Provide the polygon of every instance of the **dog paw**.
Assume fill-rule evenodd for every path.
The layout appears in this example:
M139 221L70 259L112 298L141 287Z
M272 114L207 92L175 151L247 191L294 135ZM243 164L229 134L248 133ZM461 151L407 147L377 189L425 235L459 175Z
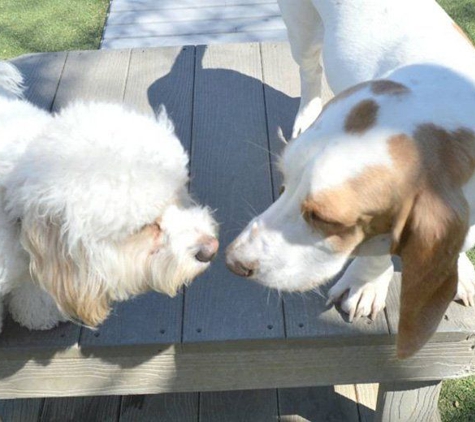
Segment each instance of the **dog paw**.
M458 282L456 295L454 300L462 301L465 306L471 307L475 307L475 270L472 264L466 255L462 254L459 258L458 263L458 270L459 278Z
M326 305L340 303L341 309L349 315L349 321L352 322L355 318L366 317L373 319L385 308L385 303L388 291L389 284L392 278L393 272L392 268L375 279L369 281L355 279L352 277L343 275L341 279L329 290L329 298Z
M294 123L292 134L292 139L294 139L304 132L309 128L319 115L322 109L322 103L320 98L315 98L309 102L305 104L301 104Z
M21 325L31 330L45 330L50 329L56 326L61 322L66 321L64 317L60 312L50 295L32 283L25 283L26 285L15 289L11 292L8 304L8 309L13 319Z

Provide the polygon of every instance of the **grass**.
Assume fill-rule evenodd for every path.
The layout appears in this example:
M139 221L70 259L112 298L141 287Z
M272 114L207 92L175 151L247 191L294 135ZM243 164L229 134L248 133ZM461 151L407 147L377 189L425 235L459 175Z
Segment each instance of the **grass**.
M0 59L11 58L25 53L53 51L94 49L98 49L105 20L109 0L0 0Z

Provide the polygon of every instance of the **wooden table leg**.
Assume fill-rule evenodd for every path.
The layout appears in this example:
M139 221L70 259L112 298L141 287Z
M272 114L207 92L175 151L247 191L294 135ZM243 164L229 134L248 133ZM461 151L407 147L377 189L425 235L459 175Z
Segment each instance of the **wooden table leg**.
M436 381L385 383L379 385L377 404L374 422L418 422L422 421L433 422L437 422L441 420L438 410L438 401L441 385L441 380Z

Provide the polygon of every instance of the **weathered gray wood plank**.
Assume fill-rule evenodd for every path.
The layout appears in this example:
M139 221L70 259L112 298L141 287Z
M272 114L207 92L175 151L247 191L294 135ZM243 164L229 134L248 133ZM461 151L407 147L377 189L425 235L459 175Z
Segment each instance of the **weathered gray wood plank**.
M67 58L53 108L54 110L58 110L72 101L78 100L91 101L107 101L122 102L125 86L130 56L130 50L120 50L118 51L84 51L70 52Z
M194 57L194 48L168 48L170 49L134 50L131 55L124 96L124 103L144 113L155 115L160 104L164 104L175 123L177 133L185 147L189 150L191 139L191 120L193 91ZM85 348L101 345L150 344L177 343L181 342L182 330L183 296L179 295L172 299L157 293L150 293L116 305L112 314L98 331L82 330L81 346ZM123 100L118 91L118 102Z
M67 57L67 53L51 53L49 54L37 54L22 56L12 61L22 73L27 87L25 94L27 99L40 107L49 110L54 107L53 103L58 89ZM62 323L54 329L46 331L32 331L20 326L9 317L4 320L3 328L0 338L0 349L9 349L28 346L33 356L35 350L42 349L48 350L48 355L52 357L57 350L61 350L76 344L79 336L79 327L70 324ZM17 368L13 364L10 369L13 374ZM23 363L18 362L19 366Z
M475 328L475 308L465 307L459 303L452 302L438 328L436 335L438 339L450 338L453 333L465 332L474 334ZM400 293L401 283L401 273L396 273L394 278L390 286L386 303L386 312L389 328L392 334L398 333Z
M179 295L173 299L167 298L158 293L149 293L115 305L108 319L95 331L83 327L81 332L80 345L86 355L94 352L90 347L101 346L139 345L156 344L159 351L158 345L175 343L179 343L181 338L182 316L182 307L183 297Z
M284 334L281 305L276 293L268 291L254 283L232 275L224 264L224 248L250 219L252 215L263 211L272 201L266 128L259 46L255 44L241 45L229 45L224 48L213 46L197 49L195 84L191 181L191 188L202 202L217 210L216 218L222 225L220 236L221 252L209 271L197 282L193 283L187 291L185 302L184 341L222 340L264 338L282 338Z
M23 75L26 88L25 97L30 101L36 105L47 110L51 109L59 82L67 56L67 52L58 52L60 53L40 54L35 54L22 56L12 61L19 69Z
M200 422L239 422L243 421L262 422L276 421L278 416L277 403L277 390L271 390L261 390L203 393L200 396Z
M475 372L475 364L472 347L474 342L463 339L451 342L430 343L415 356L405 360L398 360L395 355L395 348L393 344L352 345L358 342L347 338L347 343L336 345L337 341L330 341L331 346L323 340L318 341L274 340L246 342L228 342L184 345L157 352L157 346L99 348L85 358L78 350L74 358L72 350L54 359L43 359L40 353L35 353L35 359L24 360L19 352L14 353L17 358L2 353L0 361L0 398L95 395L102 394L147 394L165 392L190 392L269 388L283 388L372 382L419 381L467 376ZM17 369L12 374L12 366Z
M191 136L193 89L194 79L195 51L194 47L163 47L152 49L136 49L132 50L124 102L133 106L143 113L156 114L159 106L163 104L174 123L176 132L181 142L190 151Z
M197 35L206 34L239 33L246 33L256 31L273 31L286 29L281 17L278 15L261 18L243 18L238 16L231 19L220 19L191 21L163 22L158 22L117 25L107 26L104 33L104 40L117 38L161 36Z
M101 397L80 397L58 398L46 398L43 410L39 422L114 422L118 419L121 396L103 396Z
M250 42L279 41L283 41L287 39L287 33L285 29L265 31L259 30L247 32L229 33L203 34L171 36L156 36L121 38L108 39L103 41L101 45L101 49L116 49L140 47L140 48L164 46L202 45L213 44L245 43Z
M223 5L208 7L199 7L138 11L127 11L113 12L109 13L107 20L107 25L141 24L148 23L192 21L239 18L263 18L271 16L280 16L280 11L277 3L271 3L269 4L259 4L232 6Z
M6 422L37 422L41 414L42 408L43 410L44 399L12 399L10 400L0 400L0 420Z
M232 5L261 4L276 3L276 0L200 0L198 7L196 0L162 0L158 2L155 0L113 0L111 4L110 11L113 12L127 10L152 10L175 9L183 9L199 7L221 6L226 5Z
M199 393L187 393L175 394L146 395L139 395L123 396L121 405L119 422L138 422L142 421L151 422L198 422L199 397Z
M331 386L327 387L317 387L286 389L279 389L279 412L281 421L290 422L319 421L338 422L342 421L349 422L359 422L357 403L353 400L335 392L334 387Z
M377 402L377 398L379 385L377 384L356 384L356 393L357 399L360 418L360 422L373 422Z
M438 401L441 385L440 380L420 383L396 383L386 384L382 383L379 387L378 400L374 421L377 422L395 422L418 421L432 421L436 422L441 420L438 410Z
M274 158L281 153L283 146L282 140L278 137L278 128L281 127L285 137L290 136L295 115L298 108L300 87L298 68L292 59L288 43L274 43L261 45L262 55L267 117L269 132L269 141L270 149ZM325 306L327 298L326 293L328 286L323 286L318 291L302 295L298 294L294 295L288 294L284 295L285 322L288 337L328 336L373 334L384 334L388 332L383 312L373 322L366 318L362 318L350 324L346 323L347 318L346 314L339 313L335 307L329 307ZM281 175L274 164L272 170L274 197L277 198L281 182Z

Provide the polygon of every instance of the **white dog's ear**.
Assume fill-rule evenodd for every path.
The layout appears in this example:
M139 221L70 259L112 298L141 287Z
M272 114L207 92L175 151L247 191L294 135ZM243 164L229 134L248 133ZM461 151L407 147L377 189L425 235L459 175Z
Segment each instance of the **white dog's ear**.
M426 189L404 204L394 226L394 236L393 253L400 255L402 259L402 282L399 326L397 344L397 353L399 358L409 357L418 351L427 341L436 330L448 306L455 296L458 279L457 262L468 228L468 205L460 189L446 190L444 194L437 193L433 190Z
M157 122L169 133L174 133L175 129L174 124L169 116L167 111L165 105L161 104L158 109L156 115Z
M75 248L73 252L69 250L64 241L65 237L61 230L61 226L51 221L46 222L34 221L22 221L21 244L30 255L30 271L34 280L52 296L61 311L72 319L82 321L86 326L94 327L103 322L107 317L110 311L110 302L105 285L98 275L94 275L90 273L84 249L80 246Z

